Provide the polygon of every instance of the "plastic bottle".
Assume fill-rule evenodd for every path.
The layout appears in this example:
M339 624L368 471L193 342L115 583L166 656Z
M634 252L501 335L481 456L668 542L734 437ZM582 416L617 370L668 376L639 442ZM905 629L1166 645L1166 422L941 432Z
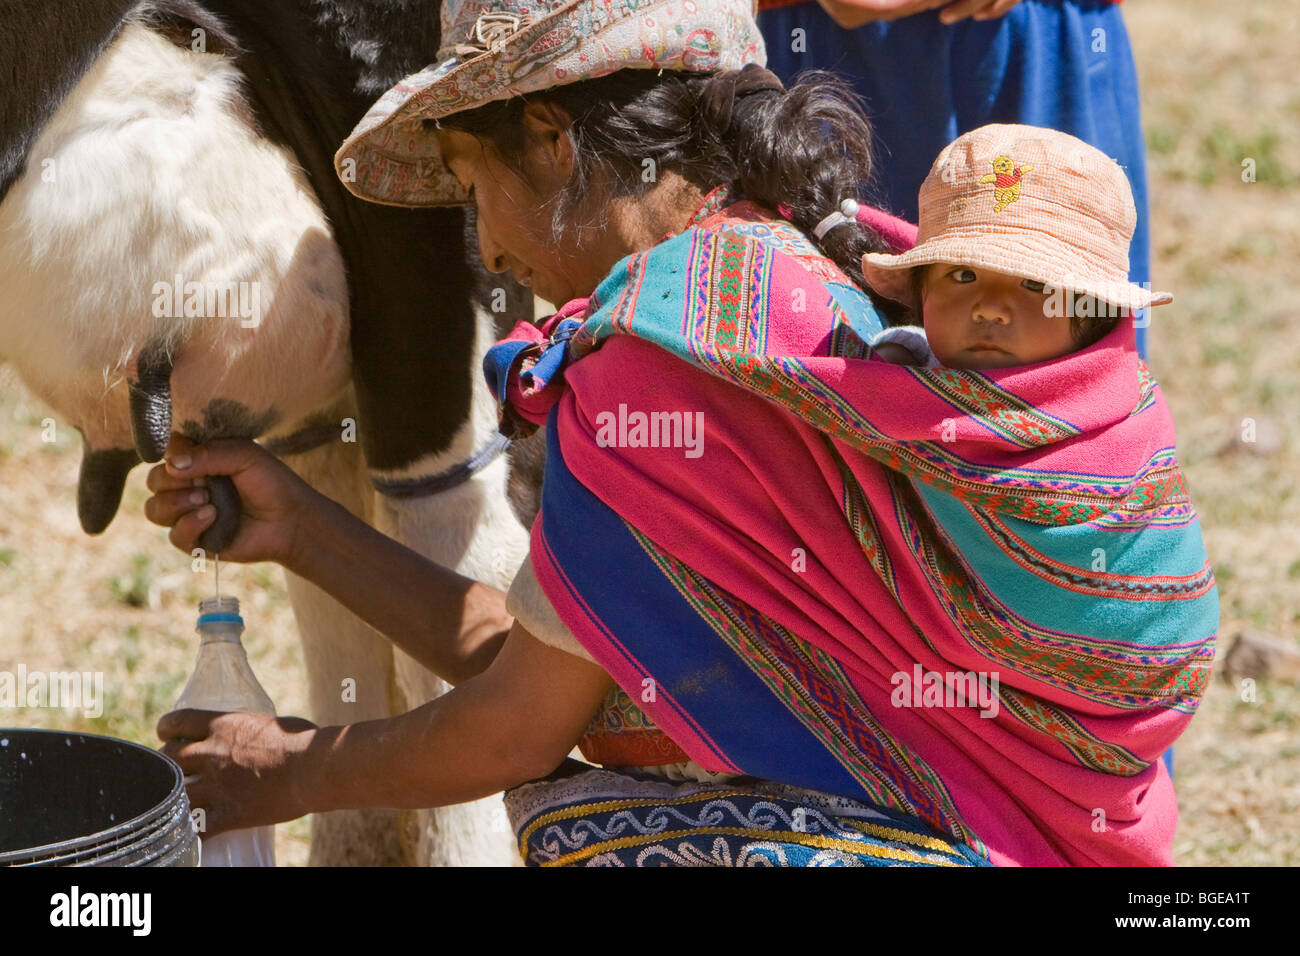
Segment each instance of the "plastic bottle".
M240 638L244 628L237 598L222 596L200 601L197 628L201 642L194 670L176 705L176 709L196 709L228 712L235 710L275 716L275 706L252 672ZM209 839L200 834L201 866L274 866L274 826L225 832Z

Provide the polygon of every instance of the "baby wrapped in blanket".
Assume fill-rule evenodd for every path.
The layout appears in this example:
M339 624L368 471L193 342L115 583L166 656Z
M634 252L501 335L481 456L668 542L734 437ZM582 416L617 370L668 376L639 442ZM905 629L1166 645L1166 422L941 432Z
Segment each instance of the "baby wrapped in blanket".
M938 157L919 194L920 228L918 245L901 255L867 254L862 261L866 281L879 293L908 306L924 324L886 329L870 342L888 360L937 368L987 369L1029 365L1051 360L1093 345L1142 308L1171 302L1169 293L1152 293L1128 282L1128 248L1136 217L1128 183L1116 162L1074 136L1051 130L1019 125L988 125L957 138Z
M891 362L937 369L995 369L1034 365L1084 350L1111 334L1125 320L1136 321L1141 309L1173 301L1169 293L1153 293L1127 281L1129 242L1136 222L1129 184L1115 161L1077 138L1057 131L1021 125L990 125L964 135L947 146L935 163L918 196L921 225L918 245L900 255L866 254L862 261L864 276L875 291L906 306L919 323L887 328L869 339L874 352ZM1017 206L1023 192L1032 201Z

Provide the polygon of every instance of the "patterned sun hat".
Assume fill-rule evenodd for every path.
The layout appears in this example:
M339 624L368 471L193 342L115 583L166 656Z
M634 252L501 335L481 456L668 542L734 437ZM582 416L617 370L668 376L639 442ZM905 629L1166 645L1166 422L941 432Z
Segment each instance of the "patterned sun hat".
M443 165L435 136L426 121L528 93L602 76L624 68L702 72L740 68L749 63L766 64L765 48L754 18L755 0L446 0L442 6L442 44L435 63L399 82L372 106L335 155L335 169L345 186L358 197L378 203L403 206L453 205L469 201L464 190Z
M958 137L941 152L919 190L919 230L915 247L901 255L865 254L861 262L866 282L880 294L917 310L910 277L911 267L935 263L962 265L1033 279L1057 290L1084 293L1131 311L1173 301L1169 292L1152 292L1129 281L1129 247L1136 224L1136 211L1127 177L1116 161L1074 136L1044 128L1009 124L984 126Z

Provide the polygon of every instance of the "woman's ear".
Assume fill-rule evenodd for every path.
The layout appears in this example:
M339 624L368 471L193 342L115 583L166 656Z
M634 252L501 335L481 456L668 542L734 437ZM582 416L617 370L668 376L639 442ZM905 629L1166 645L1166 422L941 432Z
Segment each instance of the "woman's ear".
M537 161L534 168L541 166L553 170L557 180L553 185L557 187L567 180L574 170L576 163L570 131L572 119L563 109L549 102L533 100L525 104L522 117L529 145L528 151L531 158Z

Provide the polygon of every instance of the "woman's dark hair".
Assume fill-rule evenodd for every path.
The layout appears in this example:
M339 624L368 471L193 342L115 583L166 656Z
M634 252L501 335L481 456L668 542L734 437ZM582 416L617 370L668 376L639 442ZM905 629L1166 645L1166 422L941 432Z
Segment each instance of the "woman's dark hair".
M579 218L574 215L590 199L600 208L611 198L641 195L650 190L661 173L671 169L704 192L724 182L731 185L737 199L749 199L793 222L860 287L867 289L859 264L863 253L892 251L875 231L858 223L837 226L817 241L811 230L847 198L861 199L872 175L872 131L858 98L844 81L829 73L805 73L791 90L782 90L772 75L752 65L743 69L710 74L635 69L530 94L526 100L552 103L573 118L570 132L576 160L574 173L554 203L552 231ZM466 132L492 144L502 160L524 174L518 163L527 145L522 115L526 98L516 97L440 119L441 126ZM897 304L872 296L888 319L902 314Z
M1070 331L1072 340L1077 350L1082 350L1102 339L1117 327L1122 317L1115 307L1084 293L1072 292L1072 305L1070 313ZM917 265L910 270L912 300L919 303L928 265ZM914 316L910 316L909 320L919 324L921 317L919 312Z

